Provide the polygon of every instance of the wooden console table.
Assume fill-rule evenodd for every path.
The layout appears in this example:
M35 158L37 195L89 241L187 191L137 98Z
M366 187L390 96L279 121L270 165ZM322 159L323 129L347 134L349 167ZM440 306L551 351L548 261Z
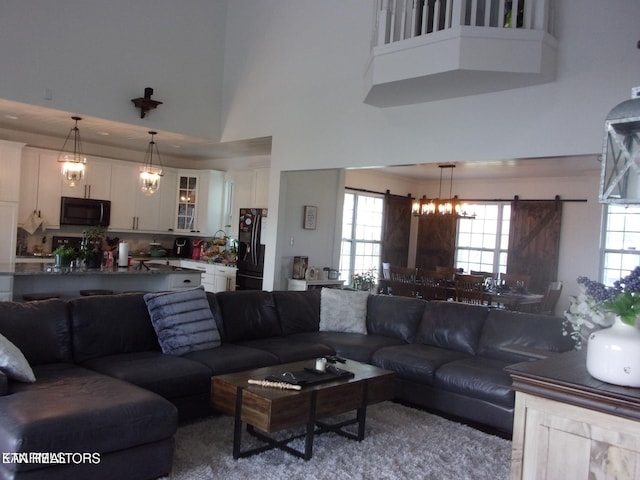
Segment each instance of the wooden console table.
M586 370L586 350L563 353L545 360L514 365L507 368L513 380L513 387L516 391L512 454L511 479L579 479L596 478L635 479L640 478L640 389L615 386L600 381L590 376Z

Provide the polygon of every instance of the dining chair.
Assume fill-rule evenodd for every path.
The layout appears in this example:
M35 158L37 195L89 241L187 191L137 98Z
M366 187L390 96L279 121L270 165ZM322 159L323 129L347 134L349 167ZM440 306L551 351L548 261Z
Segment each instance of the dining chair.
M392 295L400 296L415 297L416 295L416 268L400 267L391 265L389 270L390 272L390 286Z
M558 281L550 283L540 305L539 313L546 315L555 315L555 308L561 294L563 286L562 282Z
M462 274L463 270L460 268L451 267L445 266L436 266L436 272L442 273L446 274L446 279L450 281L454 280L456 274Z
M500 283L507 286L510 290L527 290L530 282L530 275L525 274L513 273L500 273Z
M418 280L416 285L416 289L419 296L426 300L448 300L449 297L453 297L450 291L447 281L447 274L431 270L426 270L418 269Z
M484 277L481 275L459 275L461 274L455 276L455 283L456 301L460 302L476 304L485 304L484 281Z

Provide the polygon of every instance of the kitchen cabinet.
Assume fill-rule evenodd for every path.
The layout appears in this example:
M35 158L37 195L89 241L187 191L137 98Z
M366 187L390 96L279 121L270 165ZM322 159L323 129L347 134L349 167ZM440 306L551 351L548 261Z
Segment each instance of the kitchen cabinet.
M83 180L76 185L72 187L67 184L61 178L62 190L62 196L81 198L88 198L102 200L109 200L111 194L112 166L111 162L103 160L88 158L85 173Z
M257 167L252 169L234 171L228 175L229 180L233 192L230 212L226 222L232 226L232 235L237 236L238 221L239 209L248 207L255 208L267 208L268 206L270 167Z
M19 191L20 183L16 181L16 177L19 177L21 170L21 162L24 143L19 143L0 140L0 159L2 163L2 170L0 173L0 201L19 202Z
M60 200L62 189L62 183L60 169L60 165L57 161L57 153L29 148L25 148L22 157L20 172L18 218L18 225L22 226L34 211L43 221L45 228L50 229L60 229Z
M234 291L236 282L236 269L235 267L218 264L212 264L194 260L180 260L180 267L192 269L201 271L201 283L206 291L216 293L226 291Z
M177 188L175 230L177 232L202 236L213 236L217 230L223 229L224 193L224 173L220 171L188 170L178 170Z
M165 177L162 178L159 191L152 195L145 194L139 187L139 165L134 163L128 164L124 162L114 162L111 169L113 178L110 194L111 202L111 219L109 230L114 231L166 232L171 228L169 215L166 210L174 211L173 205L174 191L172 181L175 177L175 172L171 172L171 169L165 169L169 185L165 185ZM172 193L162 193L167 189Z

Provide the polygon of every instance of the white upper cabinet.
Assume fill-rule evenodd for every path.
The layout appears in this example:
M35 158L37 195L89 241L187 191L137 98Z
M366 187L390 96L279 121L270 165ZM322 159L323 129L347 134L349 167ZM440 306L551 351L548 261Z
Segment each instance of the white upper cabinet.
M84 179L72 188L62 180L62 196L81 198L88 198L100 200L109 200L111 192L112 170L112 162L103 160L88 158L87 161Z
M60 228L60 203L62 179L56 153L26 148L23 153L21 164L18 217L18 225L23 227L34 213L42 221L45 228Z
M0 140L0 159L2 166L0 173L0 201L19 202L19 188L20 184L16 181L21 172L21 160L24 144Z
M178 174L177 187L175 227L175 232L205 236L213 236L216 231L224 228L223 220L224 200L224 172L216 171L180 170Z
M139 187L139 164L122 162L112 162L112 178L110 194L111 202L111 220L109 229L113 231L133 231L163 233L168 232L172 226L173 213L175 209L175 179L177 175L174 169L163 168L164 175L161 181L159 191L152 195L145 194Z

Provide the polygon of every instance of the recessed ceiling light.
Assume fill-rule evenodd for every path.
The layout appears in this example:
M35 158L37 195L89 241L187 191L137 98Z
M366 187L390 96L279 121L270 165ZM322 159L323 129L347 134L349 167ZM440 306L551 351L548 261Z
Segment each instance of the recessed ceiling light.
M11 114L5 114L4 117L8 119L15 120L17 120L19 117L15 115Z
M170 146L174 147L172 148L178 149L182 148L182 146L178 144L174 144Z
M110 134L109 132L103 131L96 131L95 133L98 135L105 136L109 136Z

